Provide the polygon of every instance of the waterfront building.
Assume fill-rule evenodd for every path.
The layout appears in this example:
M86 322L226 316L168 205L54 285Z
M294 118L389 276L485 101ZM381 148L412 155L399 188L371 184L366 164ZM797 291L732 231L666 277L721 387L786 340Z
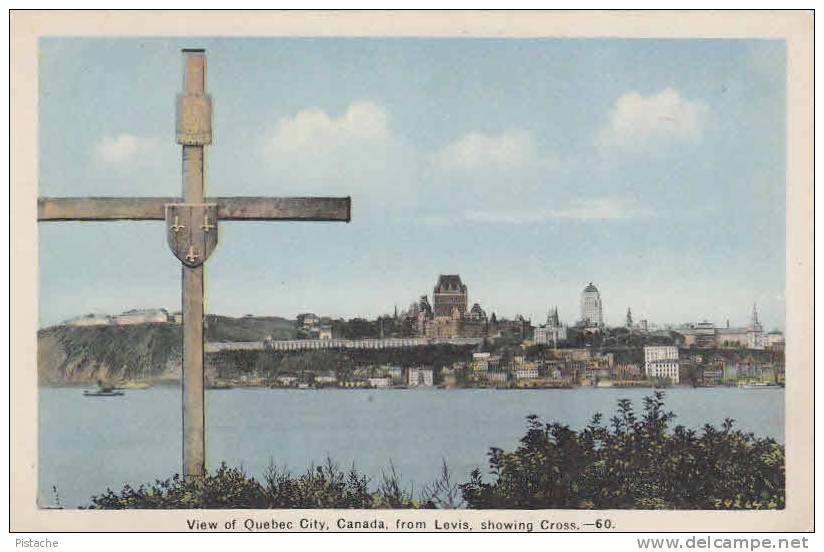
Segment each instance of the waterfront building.
M393 384L398 384L403 382L403 368L399 366L386 366L384 370L387 375L392 381Z
M279 376L275 379L281 386L286 387L290 387L296 385L298 378L294 376L282 375L284 376Z
M737 366L733 363L723 362L722 367L722 379L724 383L733 383L737 381L738 374L737 370Z
M387 377L372 377L367 379L369 387L378 389L383 388L389 388L392 383L391 378Z
M474 372L484 372L488 370L491 353L487 352L477 352L473 354L471 365Z
M614 367L614 375L616 380L633 380L638 379L641 375L641 368L636 364L631 363L629 364L620 364Z
M777 368L772 364L759 361L753 357L748 357L735 364L737 383L762 383L775 384L777 381Z
M489 383L497 385L506 384L509 380L509 371L504 371L497 370L495 371L489 371L484 374L484 380Z
M434 383L433 371L431 368L417 367L410 367L407 372L408 379L407 384L411 387L431 387Z
M535 379L539 378L539 371L538 366L534 363L525 363L520 366L515 367L514 372L514 377L519 380L526 379Z
M584 371L584 376L589 379L596 381L604 379L611 379L613 375L612 370L607 366L602 365L593 363L588 366Z
M701 372L701 384L709 386L722 384L724 379L724 374L723 369L715 367L715 368L710 367L708 368L703 368Z
M336 374L332 371L328 371L326 372L315 376L314 381L317 384L326 386L333 385L337 384L337 379Z
M600 292L591 281L584 289L581 295L580 307L581 313L580 323L582 327L590 328L603 328L604 324L603 317L603 307Z
M460 362L456 362L449 366L443 366L441 369L441 380L444 386L449 387L456 387L465 381L466 364Z
M498 369L500 365L500 355L492 355L488 352L482 352L480 353L473 353L471 365L473 372L480 373L484 373L490 371L494 371Z
M679 383L679 357L678 348L673 346L644 346L645 364L645 372L647 377L651 379L668 379L673 383Z

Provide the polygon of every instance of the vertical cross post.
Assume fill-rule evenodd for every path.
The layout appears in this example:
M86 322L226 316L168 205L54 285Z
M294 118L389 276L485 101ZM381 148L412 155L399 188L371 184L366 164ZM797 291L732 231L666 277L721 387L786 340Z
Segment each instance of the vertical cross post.
M182 393L183 461L184 478L201 477L205 470L205 431L203 330L204 312L204 264L193 267L182 264L182 310L183 324ZM184 60L183 95L180 99L178 119L178 142L182 144L182 202L189 204L199 204L204 202L204 154L205 144L193 144L192 142L211 142L204 140L189 140L182 136L188 107L205 96L206 67L206 56L204 50L184 50ZM209 113L209 130L211 130L211 113Z
M259 221L334 221L349 222L351 218L351 202L349 197L242 197L204 198L204 149L212 140L212 100L206 92L206 52L200 49L184 49L183 93L178 97L177 141L182 147L182 197L92 197L38 198L38 221L166 220L168 246L182 264L182 314L183 350L182 377L183 473L185 478L199 478L205 474L204 339L204 263L216 246L219 220Z

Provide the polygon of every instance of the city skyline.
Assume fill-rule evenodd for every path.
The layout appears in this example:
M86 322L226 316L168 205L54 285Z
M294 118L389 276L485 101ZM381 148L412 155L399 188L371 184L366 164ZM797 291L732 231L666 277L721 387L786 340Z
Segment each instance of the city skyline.
M633 316L633 327L639 326L642 322L658 328L675 328L687 324L704 323L708 322L719 328L724 326L743 327L752 320L754 308L760 321L761 315L755 302L748 314L747 323L737 317L727 317L722 320L710 320L706 318L680 321L668 321L650 320L642 316ZM556 303L548 306L544 315L536 317L526 316L522 313L515 313L509 316L501 314L494 310L487 311L480 301L471 301L482 306L488 318L494 314L501 319L512 319L518 316L523 316L536 327L543 325L548 317L554 313L562 326L571 327L579 325L583 322L579 305L579 311L568 319L561 315ZM302 315L311 314L332 319L353 319L359 317L342 315L332 316L321 310L315 309L289 314L257 312L248 312L241 315L228 315L224 313L207 313L219 316L250 316L263 317L272 316L287 319L299 319ZM108 316L160 309L173 314L180 314L180 309L162 305L158 306L145 305L128 309L118 313L112 312L89 312L81 313L52 325L58 325L85 317L97 315ZM407 305L394 304L391 310L386 310L372 316L360 317L376 319L405 314L411 309L415 307L416 300ZM604 328L619 327L627 327L626 311L622 323L613 324L604 322ZM431 299L433 293L426 293L421 295ZM589 282L584 292L594 283ZM777 328L764 328L769 331Z
M221 223L221 243L208 263L207 312L238 317L248 313L291 317L306 310L341 317L373 317L404 307L430 289L438 273L460 273L469 287L469 301L505 318L520 314L540 324L554 305L566 324L577 318L580 291L591 280L601 290L606 325L621 325L630 306L635 317L663 324L701 321L745 323L755 302L766 328L784 328L784 43L779 41L701 40L198 39L210 54L209 81L215 104L215 143L208 149L209 195L352 195L352 222L349 226ZM180 49L193 42L174 39L46 39L41 41L40 136L40 194L46 196L101 195L176 195L180 190L180 159L173 135L174 98L179 89ZM162 223L40 224L40 324L45 327L80 314L179 304L179 265L165 247Z

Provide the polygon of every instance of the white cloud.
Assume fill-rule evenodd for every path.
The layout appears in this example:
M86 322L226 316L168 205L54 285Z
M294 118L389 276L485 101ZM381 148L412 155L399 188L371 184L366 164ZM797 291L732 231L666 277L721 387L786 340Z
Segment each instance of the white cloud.
M466 134L440 151L435 158L437 164L448 169L470 170L481 168L506 169L516 168L529 164L535 156L535 148L531 134L523 130L511 129L496 135L488 135L474 132Z
M656 146L681 142L695 143L701 139L709 108L706 104L700 101L690 101L681 97L677 90L669 87L656 94L645 97L636 92L628 92L618 98L608 121L598 134L597 145L602 148L615 148L629 150L641 150Z
M162 149L160 138L140 136L127 133L122 133L115 136L108 135L103 137L94 145L92 155L98 162L117 167L124 167L144 164L157 157Z
M263 161L271 171L297 180L343 176L356 176L385 169L395 143L390 130L388 113L383 107L369 102L355 102L348 106L345 112L336 118L331 116L321 109L314 107L301 110L293 116L279 119L269 131L260 150Z
M281 119L275 126L266 144L267 150L271 153L292 153L309 150L325 150L337 148L362 140L384 139L389 136L387 112L381 107L370 102L358 102L350 105L346 111L339 118L333 118L319 108L309 108L299 111L294 117Z
M506 224L534 224L543 222L559 220L578 221L599 221L632 219L653 217L654 213L650 209L617 199L601 197L575 201L566 206L557 209L529 210L474 211L465 213L464 217L467 221Z

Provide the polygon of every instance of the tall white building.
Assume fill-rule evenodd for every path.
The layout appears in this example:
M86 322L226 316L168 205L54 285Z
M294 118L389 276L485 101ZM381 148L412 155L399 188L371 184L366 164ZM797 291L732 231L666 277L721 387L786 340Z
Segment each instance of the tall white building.
M581 317L580 321L582 326L587 327L594 327L601 328L604 326L603 317L603 307L599 291L591 281L582 292L580 305L581 313Z
M679 383L679 355L678 348L673 346L644 346L645 362L645 372L647 377L653 379L668 379L673 383Z

